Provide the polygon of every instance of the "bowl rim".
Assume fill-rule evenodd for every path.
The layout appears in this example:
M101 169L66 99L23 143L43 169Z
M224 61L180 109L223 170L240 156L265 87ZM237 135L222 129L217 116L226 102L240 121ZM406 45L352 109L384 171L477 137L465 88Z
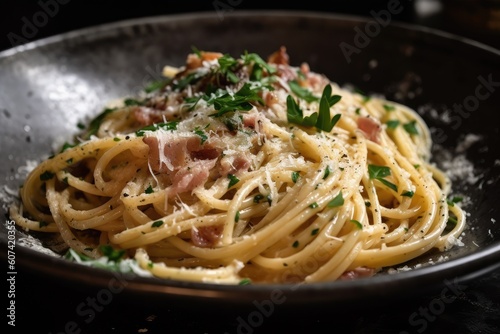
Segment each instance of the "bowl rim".
M465 282L500 268L500 241L473 253L405 272L399 272L395 275L382 275L350 281L321 282L301 285L296 288L290 284L273 284L240 286L153 279L135 276L127 277L130 292L193 298L208 300L225 300L235 304L267 296L276 289L289 291L290 301L311 303L332 301L332 295L338 294L333 300L349 300L366 299L367 295L376 296L391 297L397 292L403 292L415 286L415 280L420 284L433 283L432 289L447 285L448 279ZM194 13L169 14L136 18L101 24L78 29L32 41L0 52L0 60L43 47L60 43L77 38L88 37L92 40L101 38L118 30L138 25L159 24L166 21L183 21L197 19L216 19L216 12L198 12ZM103 269L91 268L59 258L54 258L29 248L22 246L17 248L18 264L34 272L56 278L63 276L70 281L96 287L106 286L114 274ZM366 23L369 17L343 14L324 13L311 11L255 10L239 10L226 15L239 18L276 17L290 17L348 21L352 23ZM500 50L477 41L437 29L401 22L391 22L392 29L411 31L463 44L500 57ZM356 291L366 293L363 297L352 298ZM0 237L0 244L7 244L4 239ZM8 259L6 253L2 251L2 258ZM245 293L243 299L241 293Z

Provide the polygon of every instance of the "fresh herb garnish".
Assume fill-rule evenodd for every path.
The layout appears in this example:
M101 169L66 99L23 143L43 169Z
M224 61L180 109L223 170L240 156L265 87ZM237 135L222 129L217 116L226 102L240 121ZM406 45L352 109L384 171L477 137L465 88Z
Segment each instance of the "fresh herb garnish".
M252 103L258 103L263 105L264 103L262 99L259 95L259 91L261 90L262 86L257 86L253 87L250 83L247 82L236 92L233 94L228 93L227 91L221 90L222 94L220 95L216 95L207 99L207 105L213 105L217 113L210 116L219 117L225 114L225 113L238 110L243 111L250 111L253 107Z
M406 191L401 194L401 195L407 197L412 198L414 194L414 191Z
M417 135L419 134L418 130L416 126L416 121L414 120L407 123L403 124L403 128L410 134Z
M55 174L49 171L45 171L44 173L40 174L41 175L39 177L41 181L46 181L52 179L55 175Z
M288 82L290 88L293 93L298 97L304 100L309 103L319 101L321 97L314 96L310 90L301 86L300 85L296 80L293 80Z
M391 112L389 111L393 111L395 110L395 106L386 104L384 104L383 107L386 111Z
M236 176L232 174L228 174L228 176L227 176L229 180L228 188L230 188L236 184L240 181Z
M65 142L62 147L60 151L60 153L64 152L65 151L68 149L72 148L78 145L74 144L71 144L67 142Z
M299 172L295 171L293 172L292 173L292 177L291 175L292 181L292 182L296 183L297 182L300 175Z
M147 93L151 93L155 91L163 89L170 81L170 79L162 79L164 80L159 80L149 83L144 89L145 92Z
M195 83L195 82L199 80L202 76L200 73L196 72L192 72L181 78L177 80L174 80L173 83L172 87L174 90L181 91L185 89L188 86Z
M194 131L194 133L200 137L201 139L201 144L203 145L208 138L208 137L204 131L197 127Z
M261 194L258 194L254 196L253 201L255 203L260 203L260 201L265 197Z
M400 121L398 120L388 120L386 123L388 129L395 129L400 123Z
M82 136L85 139L89 139L91 136L96 134L102 122L108 115L109 114L116 110L116 108L106 108L106 109L93 119L90 123L86 133Z
M148 194L154 193L154 191L152 185L149 185L148 188L145 189L145 193Z
M448 199L447 200L447 204L452 207L456 204L455 203L461 202L463 199L463 197L457 196L452 197L454 198Z
M159 123L147 126L138 130L135 132L138 137L144 136L146 131L156 131L160 129L173 131L177 129L177 126L178 122L174 121L166 123Z
M330 172L330 170L329 166L326 166L324 174L323 179L325 179L329 176Z
M369 177L370 179L374 179L379 181L388 187L397 192L397 186L394 184L386 180L385 177L389 176L391 175L391 171L389 167L385 166L381 166L370 164L368 166Z
M99 248L103 255L107 257L109 261L112 261L117 262L121 260L125 254L125 250L119 250L115 249L110 245L103 245Z
M350 222L352 222L357 228L361 230L363 227L363 225L358 221L354 219L350 220Z
M126 106L140 106L144 104L144 103L145 102L130 98L128 98L124 100L125 107Z
M242 286L245 285L249 285L251 284L251 280L248 278L244 278L237 284Z
M340 191L338 195L331 200L327 205L327 206L331 208L334 207L338 207L343 205L344 203L344 199L342 193L342 191Z
M288 122L304 126L314 126L320 130L330 132L331 130L341 117L341 114L337 114L330 119L330 108L335 104L341 100L341 96L337 95L332 95L332 89L330 85L326 85L321 96L319 107L319 113L314 113L307 117L303 117L303 113L299 106L290 95L287 98L287 116Z
M161 227L159 226L163 225L164 222L162 220L158 220L158 221L153 222L151 226L154 227Z

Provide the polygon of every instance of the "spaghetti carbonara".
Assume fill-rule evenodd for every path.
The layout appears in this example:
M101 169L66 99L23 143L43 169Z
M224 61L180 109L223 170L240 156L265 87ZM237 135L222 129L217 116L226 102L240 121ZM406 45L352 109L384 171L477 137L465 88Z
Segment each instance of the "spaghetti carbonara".
M41 163L30 173L20 191L21 204L11 207L10 215L25 230L58 233L73 253L95 259L103 257L103 246L110 247L155 277L180 280L234 284L243 283L306 283L371 276L384 268L401 264L433 249L446 250L461 233L465 223L465 215L458 205L449 200L451 185L445 173L430 162L431 139L428 127L414 110L400 104L342 88L323 75L313 72L306 63L291 66L286 50L283 46L265 60L256 54L246 52L239 57L194 49L181 68L164 67L165 80L153 83L136 99L125 99L117 106L108 108L91 122L75 142Z

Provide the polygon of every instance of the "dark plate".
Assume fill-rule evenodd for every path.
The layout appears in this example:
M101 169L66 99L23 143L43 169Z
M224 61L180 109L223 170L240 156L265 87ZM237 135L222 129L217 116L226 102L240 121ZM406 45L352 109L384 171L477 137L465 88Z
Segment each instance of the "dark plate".
M229 306L252 306L255 299L293 307L299 304L340 306L369 304L409 297L445 287L450 288L498 268L500 260L500 185L499 124L493 120L500 104L500 51L458 37L424 28L353 17L293 12L252 12L236 11L147 18L91 28L46 39L0 53L0 77L1 165L3 211L8 219L6 204L12 197L8 195L21 184L24 175L18 167L50 155L52 144L77 132L77 123L97 114L107 101L137 92L149 82L158 78L164 65L182 65L192 46L239 55L246 50L266 56L282 45L286 46L293 66L307 61L313 71L323 73L342 85L352 85L367 93L383 94L388 98L408 105L418 110L431 127L437 145L435 162L442 166L451 166L455 193L465 195L464 209L469 213L468 226L462 239L463 245L443 254L428 254L407 265L413 270L358 280L304 285L229 286L168 281L137 277L119 277L107 271L92 269L35 251L20 244L26 233L17 231L16 266L32 274L69 287L106 289L112 292L118 281L121 295L151 301L201 302ZM6 248L7 232L3 223L0 228L2 248ZM464 153L464 143L470 143Z

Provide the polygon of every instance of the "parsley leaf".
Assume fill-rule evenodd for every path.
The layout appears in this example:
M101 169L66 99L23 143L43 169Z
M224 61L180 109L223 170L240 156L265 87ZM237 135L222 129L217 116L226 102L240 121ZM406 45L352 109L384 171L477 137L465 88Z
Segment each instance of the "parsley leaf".
M205 144L204 143L208 138L208 137L205 132L198 127L193 132L201 138L201 145Z
M55 174L49 171L45 171L44 173L40 174L41 175L39 177L41 181L46 181L52 179L55 175Z
M394 184L384 179L386 177L391 175L391 171L389 167L385 166L381 166L370 164L368 166L369 178L371 179L375 179L379 181L388 187L397 192L397 186Z
M157 220L159 221L154 221L151 226L152 227L161 227L159 226L163 225L164 222L161 220Z
M103 254L103 255L107 257L109 261L112 261L117 262L121 260L125 254L125 250L118 250L114 249L111 245L103 245L99 248Z
M287 114L288 122L297 124L305 126L312 126L316 124L317 120L317 113L314 113L304 118L302 111L296 102L291 95L287 95Z
M293 93L298 97L304 100L309 103L318 101L321 99L318 97L314 96L310 90L301 86L300 85L296 80L294 80L288 82L290 88Z
M166 123L159 123L150 125L140 129L136 131L136 136L140 137L145 135L146 130L147 131L156 131L160 129L173 131L177 129L177 126L178 122L174 121Z
M269 74L273 74L277 71L276 70L275 68L271 66L257 54L255 53L250 53L244 52L246 53L240 57L243 59L245 65L251 64L252 62L259 67L264 68Z
M330 108L335 104L341 100L341 96L337 95L331 95L332 92L331 85L326 85L323 91L319 106L319 113L314 113L307 117L303 117L303 113L293 98L289 95L287 98L287 118L289 123L293 123L305 126L314 126L320 130L330 132L340 118L342 114L337 114L330 119Z
M231 174L227 174L229 175L226 177L228 177L230 181L229 180L228 188L230 188L236 184L240 181L237 177Z
M249 83L245 83L236 93L230 94L226 91L222 90L223 94L218 96L217 95L213 97L207 99L207 105L213 105L217 113L210 116L219 117L223 115L228 112L239 110L246 111L251 110L254 106L250 103L259 103L263 105L264 103L262 99L258 94L261 87L254 87Z
M388 129L395 129L400 123L400 121L398 120L388 120L386 123Z
M407 123L403 124L403 128L410 134L417 135L419 134L419 132L416 126L416 121L414 120Z
M107 115L116 110L116 108L106 108L97 116L91 121L88 127L87 132L81 137L84 139L89 139L91 136L96 134L102 122L107 116Z
M339 194L328 203L327 206L331 208L332 207L338 207L343 205L344 203L344 199L342 193L342 191L340 191Z
M363 225L357 220L353 219L349 221L352 222L356 227L357 228L361 230L363 227Z

